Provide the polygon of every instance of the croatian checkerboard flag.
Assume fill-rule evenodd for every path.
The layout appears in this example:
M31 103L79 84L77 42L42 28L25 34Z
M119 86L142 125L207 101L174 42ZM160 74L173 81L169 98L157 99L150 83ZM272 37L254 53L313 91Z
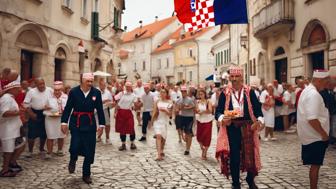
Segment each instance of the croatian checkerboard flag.
M174 0L175 7L175 11L179 21L183 23L186 31L194 31L199 29L213 26L223 24L235 24L246 23L248 22L247 15L247 11L246 0Z

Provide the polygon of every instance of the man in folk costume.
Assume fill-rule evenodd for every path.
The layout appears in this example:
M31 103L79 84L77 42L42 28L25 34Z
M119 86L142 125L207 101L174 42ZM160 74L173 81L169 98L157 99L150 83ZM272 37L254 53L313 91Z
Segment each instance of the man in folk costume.
M84 156L83 169L83 181L88 184L92 183L90 175L91 175L91 165L94 161L95 150L96 144L96 137L97 127L94 114L94 110L98 111L97 112L99 122L98 133L99 136L102 133L105 126L105 121L101 93L98 89L92 87L94 77L92 73L83 73L81 85L73 88L69 93L68 99L61 118L62 128L62 133L67 133L68 127L68 120L69 122L69 127L71 135L70 148L70 160L68 168L69 173L74 173L77 159L78 159L78 155Z
M137 96L133 93L132 88L132 83L130 82L126 82L125 85L126 91L124 92L119 93L114 99L119 100L115 110L115 115L116 119L115 125L117 134L118 133L120 133L120 137L122 144L119 148L119 151L125 151L126 149L126 135L129 134L130 136L131 145L130 150L135 150L136 149L136 145L134 143L135 138L134 121L133 115L132 111L137 100Z
M234 66L229 68L230 79L232 86L226 88L220 95L215 115L221 126L218 136L216 151L216 158L221 162L221 171L225 176L229 177L229 173L232 177L232 188L236 189L240 189L240 170L247 173L246 181L251 189L258 188L254 181L255 176L257 176L261 166L259 150L259 139L258 130L263 122L264 122L260 104L253 90L248 87L243 85L243 70L239 67Z

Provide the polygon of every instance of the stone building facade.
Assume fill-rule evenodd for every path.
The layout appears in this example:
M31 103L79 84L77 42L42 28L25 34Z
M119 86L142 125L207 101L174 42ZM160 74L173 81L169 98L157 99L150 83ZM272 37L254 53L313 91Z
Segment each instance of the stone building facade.
M108 1L96 0L6 0L0 0L0 68L9 67L19 71L23 80L38 77L43 77L48 85L52 84L54 80L62 80L67 84L72 85L79 84L80 74L84 72L98 70L112 72L115 70L116 56L114 52L117 47L120 40L121 13L124 8L124 0L112 0ZM99 35L93 35L93 30L101 30Z
M329 69L334 74L336 74L336 26L334 20L336 13L333 9L336 5L336 1L332 0L304 0L300 1L288 0L254 0L249 2L250 22L250 66L252 70L252 75L256 75L260 78L264 78L268 82L276 79L282 82L287 82L294 83L295 77L300 76L304 76L310 78L314 69Z

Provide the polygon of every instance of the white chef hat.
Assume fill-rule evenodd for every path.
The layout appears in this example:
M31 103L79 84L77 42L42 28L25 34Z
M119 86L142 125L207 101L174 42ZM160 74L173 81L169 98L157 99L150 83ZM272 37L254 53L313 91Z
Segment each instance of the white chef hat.
M320 70L314 70L313 74L313 78L321 78L322 79L330 76L330 74L328 70L318 69Z

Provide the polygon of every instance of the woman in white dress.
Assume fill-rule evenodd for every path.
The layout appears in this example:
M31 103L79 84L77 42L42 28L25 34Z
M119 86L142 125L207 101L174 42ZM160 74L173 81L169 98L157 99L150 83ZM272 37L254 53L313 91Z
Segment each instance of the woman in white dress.
M172 115L173 102L169 99L169 91L166 89L161 89L160 92L160 99L155 103L154 107L152 120L154 131L156 138L156 146L158 155L156 160L159 161L163 160L164 154L164 148L167 136L167 126L168 128L170 118Z
M47 151L48 151L45 158L50 160L53 150L53 146L54 140L58 139L57 140L58 146L58 150L56 154L56 155L61 156L63 156L63 151L64 139L66 135L62 133L61 128L61 116L67 101L67 95L62 92L63 87L63 83L60 81L55 81L54 86L54 91L53 95L50 96L47 101L47 110L44 111L45 116L46 114L45 123L47 138Z
M274 110L275 101L273 91L274 91L273 86L271 83L269 83L266 88L267 89L263 91L260 96L260 102L262 105L262 111L264 116L265 126L265 134L264 141L268 141L270 136L272 141L276 140L273 133L274 128L275 116L275 108Z

